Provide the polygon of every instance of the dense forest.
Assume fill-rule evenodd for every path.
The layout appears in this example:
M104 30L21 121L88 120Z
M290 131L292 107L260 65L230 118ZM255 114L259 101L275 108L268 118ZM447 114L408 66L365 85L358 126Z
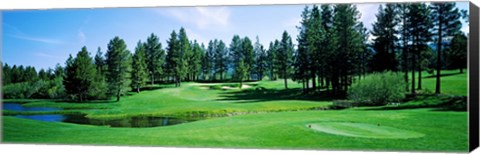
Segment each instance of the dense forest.
M389 71L403 73L406 84L405 91L414 95L421 86L423 72L428 72L436 77L436 93L440 95L440 71L446 69L458 69L461 74L467 63L467 44L468 36L461 31L462 23L459 21L467 16L452 3L402 3L379 6L376 20L370 32L360 20L360 14L355 5L346 4L306 6L301 14L301 20L296 38L285 31L279 35L279 39L271 41L267 48L260 43L258 35L253 41L247 36L233 35L229 45L222 40L214 39L205 44L189 39L183 26L178 31L173 30L168 38L165 47L160 42L160 38L152 33L145 41L139 40L133 52L128 50L125 41L117 36L110 40L105 51L99 48L93 57L85 46L75 55L70 55L63 66L59 64L54 68L36 70L33 66L14 65L2 64L3 98L39 98L66 99L80 101L115 98L118 102L122 96L131 91L139 92L146 87L164 83L173 83L178 87L183 82L239 82L241 88L244 81L265 80L284 80L284 88L288 88L288 78L303 84L303 93L314 94L324 90L335 96L344 97L350 86L370 73ZM292 39L296 39L299 44L294 44Z

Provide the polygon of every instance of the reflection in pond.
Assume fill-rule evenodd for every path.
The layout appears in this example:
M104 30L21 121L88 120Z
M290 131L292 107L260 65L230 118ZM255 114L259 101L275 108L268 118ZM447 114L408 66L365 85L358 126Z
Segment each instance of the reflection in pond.
M73 123L80 124L96 125L100 126L121 127L133 127L137 128L144 127L149 127L166 126L179 124L193 121L195 120L190 120L182 119L171 117L135 117L119 119L108 120L92 119L85 118L85 116L81 115L74 115L70 116L66 116L69 118L66 118L63 122Z
M37 114L35 115L17 115L14 117L50 122L63 122L79 124L95 125L99 126L122 127L137 127L135 128L144 127L149 127L166 126L179 124L189 122L196 121L192 119L181 119L173 117L148 117L142 116L132 117L120 119L106 120L92 119L86 118L85 114L66 115L60 114ZM2 109L5 110L16 111L20 112L25 111L52 111L63 110L60 108L36 107L25 107L20 104L14 103L3 103Z
M18 111L52 111L61 110L61 108L38 107L25 107L20 104L14 103L7 103L3 102L2 105L3 105L2 108L3 110ZM37 120L49 122L56 122L65 120L67 118L63 115L57 114L44 114L46 115L40 114L42 115L17 115L14 117L23 118Z

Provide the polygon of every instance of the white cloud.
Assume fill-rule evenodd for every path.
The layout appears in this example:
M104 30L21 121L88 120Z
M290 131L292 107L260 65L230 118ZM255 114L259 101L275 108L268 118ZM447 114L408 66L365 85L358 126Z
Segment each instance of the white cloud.
M230 24L230 17L231 11L225 7L187 7L183 8L169 8L166 13L161 10L155 10L165 16L173 18L183 23L192 24L198 29L202 29L213 28L211 27L226 29Z
M202 37L204 36L188 28L185 28L185 30L189 38L189 40L194 41L192 40L197 40L197 41L200 45L201 43L208 44L208 42L209 40L204 37Z
M371 4L357 4L357 9L361 14L360 21L362 21L365 27L369 30L373 29L372 28L372 25L375 21L376 20L376 16L375 15L378 11L379 6L384 4L378 3L373 3Z
M80 30L78 33L78 38L81 44L82 42L82 44L85 43L86 39L86 36L84 32Z
M38 42L42 43L55 44L61 44L64 42L59 40L54 39L44 38L32 36L25 33L18 28L12 25L6 24L8 23L3 23L3 25L5 28L3 32L7 33L5 35L5 36L9 36L15 38L24 40Z
M57 56L52 55L54 54L49 54L42 52L38 52L34 53L34 55L42 58L60 58Z
M7 35L9 36L20 39L25 40L37 42L52 44L61 44L64 42L59 40L54 39L44 38L35 37L23 35Z

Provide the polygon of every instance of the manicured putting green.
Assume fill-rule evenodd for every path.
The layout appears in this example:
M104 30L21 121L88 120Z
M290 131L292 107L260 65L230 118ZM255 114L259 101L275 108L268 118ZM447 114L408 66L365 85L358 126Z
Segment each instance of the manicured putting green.
M405 130L387 126L383 126L380 124L355 123L353 122L320 122L318 123L307 124L307 128L308 127L316 131L319 131L325 133L353 137L373 138L386 139L403 139L423 137L424 134L412 131Z

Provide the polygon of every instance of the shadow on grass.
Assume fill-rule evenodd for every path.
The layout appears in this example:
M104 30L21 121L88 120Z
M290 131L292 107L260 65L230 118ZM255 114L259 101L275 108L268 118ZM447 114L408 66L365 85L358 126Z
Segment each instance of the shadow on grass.
M460 74L465 74L463 73L458 72L454 73L449 73L441 74L440 77L452 76ZM436 78L436 75L431 75L423 77L426 79L431 78Z
M256 103L268 101L291 100L299 100L322 101L333 101L342 97L332 97L329 92L325 90L318 92L315 94L304 94L302 88L280 89L268 89L261 87L254 87L254 88L237 91L225 91L220 94L221 99L216 99L219 101L227 101L244 100L236 103Z
M369 108L364 110L396 110L415 109L428 108L432 108L432 111L466 111L467 109L467 97L463 96L448 96L442 95L438 96L434 95L431 95L427 96L420 96L420 98L415 99L411 101L398 105L394 106L395 105L377 107L375 108Z

